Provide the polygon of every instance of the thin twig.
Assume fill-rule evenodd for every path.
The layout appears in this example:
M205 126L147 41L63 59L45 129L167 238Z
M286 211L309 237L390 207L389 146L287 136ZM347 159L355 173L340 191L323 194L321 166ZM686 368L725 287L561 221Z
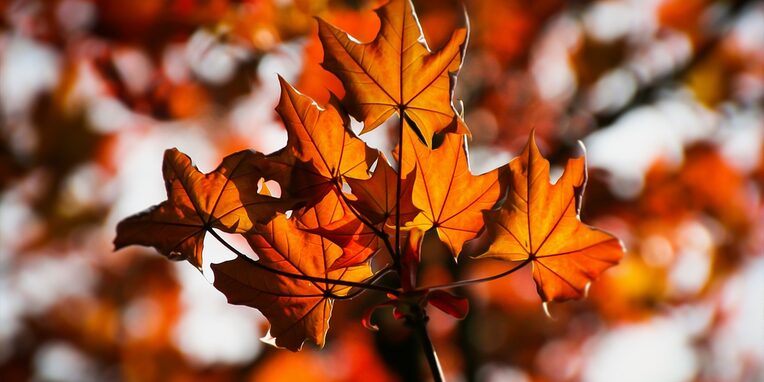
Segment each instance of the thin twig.
M349 203L349 200L344 193L340 190L338 190L343 200L356 217L365 225L372 230L373 233L381 240L392 257L394 256L394 251L392 245L389 241L389 235L382 230L379 229L365 218L353 205Z
M464 280L459 281L450 283L433 286L432 287L418 288L421 290L430 290L428 291L437 290L451 289L453 288L465 286L473 284L486 282L501 278L511 274L517 271L525 266L533 260L530 256L529 258L512 268L508 270L498 274L490 276L480 278Z
M409 325L414 329L423 347L423 350L429 365L431 373L435 382L443 382L444 378L443 371L438 358L437 354L427 331L427 326L428 318L424 309L422 307L421 315L415 319L407 321Z
M400 214L400 209L402 194L403 153L404 149L403 141L404 115L405 111L401 107L399 118L398 155L397 162L398 160L398 166L396 188L396 203L395 246L395 252L394 261L399 274L401 269L400 262L401 255L400 242L400 231L401 227Z
M230 244L211 228L210 228L206 230L228 249L242 259L254 266L265 271L289 278L327 284L339 285L377 291L392 294L397 296L401 293L398 290L378 285L362 282L356 282L344 280L316 277L288 272L268 267L244 254ZM327 297L338 299L342 299L343 296L338 296L328 292Z

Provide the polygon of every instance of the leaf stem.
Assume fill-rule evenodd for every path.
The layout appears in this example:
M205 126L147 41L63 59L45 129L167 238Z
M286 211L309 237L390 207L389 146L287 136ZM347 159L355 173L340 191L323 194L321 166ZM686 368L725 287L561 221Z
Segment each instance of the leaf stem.
M368 279L363 282L369 285L373 284L379 280L393 270L389 264L383 268L376 273ZM355 293L350 293L345 296L340 296L339 300L348 300L352 299L356 297L365 291L365 289L359 289Z
M353 205L349 203L349 200L339 187L338 190L342 198L345 203L357 218L365 225L370 228L375 235L380 239L381 239L386 248L390 253L391 256L394 256L394 251L392 246L389 240L389 236L384 231L379 229L365 218Z
M308 275L292 273L268 267L244 254L230 244L211 228L206 230L229 250L245 261L256 267L265 271L289 278L327 284L332 284L377 291L391 294L396 296L400 295L400 291L388 287L367 283L362 283L343 280L309 276ZM327 297L338 299L342 299L343 296L339 296L329 293Z
M395 265L400 275L401 270L400 261L401 257L400 238L401 221L400 218L400 209L402 194L403 161L403 156L404 146L403 141L404 135L403 131L404 127L404 121L405 105L400 110L398 130L398 159L397 157L398 166L396 188L396 204L395 213L396 217L395 232L395 250L396 250L394 258Z
M427 315L424 307L419 307L420 311L415 318L411 318L407 320L407 324L414 329L421 343L432 375L435 382L444 382L444 376L437 354L427 331L427 323L429 319Z
M431 291L436 290L452 289L453 288L465 286L473 284L486 282L502 278L511 274L519 270L531 262L533 260L530 256L529 258L520 263L514 267L508 270L501 273L490 276L480 278L463 280L445 284L436 285L431 287L419 288L419 290L427 290Z

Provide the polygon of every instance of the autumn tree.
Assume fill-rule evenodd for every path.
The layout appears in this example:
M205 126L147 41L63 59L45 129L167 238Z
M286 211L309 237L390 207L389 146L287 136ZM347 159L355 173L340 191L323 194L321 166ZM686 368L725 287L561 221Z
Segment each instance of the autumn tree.
M236 259L212 265L215 287L227 296L229 302L259 309L271 323L266 342L297 352L306 340L323 347L334 302L350 300L362 293L384 293L386 301L368 308L364 324L372 330L371 313L385 305L419 335L435 380L444 379L427 331L428 309L435 308L461 319L468 313L468 300L451 292L458 287L482 282L496 282L529 265L542 303L582 298L591 282L623 256L622 244L616 237L580 222L579 216L587 176L584 156L569 160L560 178L551 183L549 162L542 156L532 132L523 151L507 164L477 176L470 171L468 144L471 132L454 104L454 89L467 46L468 27L457 28L437 52L429 48L410 0L393 0L376 11L382 25L374 41L362 43L326 21L318 19L319 37L324 49L323 67L339 78L346 92L341 100L334 96L321 106L280 77L281 98L276 109L289 135L286 146L270 155L247 150L228 155L213 172L202 174L187 156L174 148L166 151L162 168L168 200L122 221L117 228L116 249L135 244L151 246L170 259L185 260L200 270L204 263L203 240L208 233L236 255ZM436 285L421 285L417 279L424 236L438 237L455 261L464 256L499 259L507 263L506 270L491 276ZM363 134L391 123L398 144L391 154L370 147L362 138ZM226 241L218 231L243 236L257 257L251 258ZM364 124L359 137L351 128L350 116ZM483 250L469 254L464 245L472 241Z

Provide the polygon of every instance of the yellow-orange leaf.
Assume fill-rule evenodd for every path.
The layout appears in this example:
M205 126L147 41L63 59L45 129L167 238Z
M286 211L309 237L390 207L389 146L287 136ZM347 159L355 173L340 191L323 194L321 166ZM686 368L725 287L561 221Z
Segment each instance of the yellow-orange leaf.
M369 147L350 130L347 116L338 107L335 102L331 102L323 108L318 106L311 98L300 93L280 77L281 89L281 99L276 109L283 121L288 133L287 146L278 152L270 155L266 164L270 166L269 175L278 180L284 192L292 197L305 197L318 200L343 179L367 179L369 175L369 167L377 158L379 152Z
M586 169L584 157L569 160L561 177L554 185L550 184L549 163L541 154L535 142L535 138L531 134L528 144L522 153L509 164L511 172L511 190L501 210L486 212L487 230L492 243L487 252L477 257L490 257L510 261L532 261L534 278L539 293L543 301L560 301L582 297L588 283L597 277L606 269L616 264L623 257L623 249L619 240L612 235L584 224L579 219L580 204L586 180Z
M243 151L227 156L217 169L206 175L200 172L192 163L190 158L176 149L165 151L163 170L168 200L141 213L131 216L119 223L114 244L117 249L134 244L152 246L168 257L175 260L187 260L199 269L202 265L203 239L207 228L217 228L227 232L245 232L252 228L254 222L266 222L284 204L278 199L258 193L258 185L262 177L257 164L263 160L263 155L250 151Z
M323 66L341 79L346 89L346 104L351 115L364 122L363 133L374 129L395 113L413 122L426 144L430 147L433 134L455 124L457 132L467 132L466 127L456 113L452 103L452 97L456 76L461 64L468 33L466 28L460 28L454 31L449 41L437 52L431 52L427 45L418 20L410 0L393 0L376 10L381 22L381 28L377 36L372 42L364 44L319 18L319 34L325 53Z
M251 306L261 311L272 325L265 340L269 339L277 346L296 351L300 349L305 340L310 340L319 346L323 346L334 301L333 296L344 296L348 294L350 287L324 282L307 281L284 276L256 267L251 260L240 258L211 266L215 275L214 285L227 296L229 303ZM337 219L338 211L331 206L336 204L337 197L331 193L313 207L297 211L291 220L281 213L264 225L256 225L254 232L245 236L259 258L257 262L272 269L284 272L320 278L361 282L372 275L369 263L348 267L329 269L343 254L342 249L319 235L308 232L303 228L315 228L320 225Z
M454 257L458 256L465 242L474 238L484 225L482 211L494 208L504 193L503 176L499 176L507 167L500 168L474 177L469 168L466 137L455 134L446 134L442 145L434 151L413 141L417 139L408 133L408 138L404 139L404 169L410 166L416 167L416 176L414 181L412 197L413 203L421 211L408 225L424 230L434 227L441 241L448 246Z
M385 246L377 233L384 230L393 231L396 223L396 193L397 173L391 168L384 155L380 155L377 165L371 178L366 180L346 179L354 194L346 194L349 206L342 202L346 212L343 218L329 225L320 226L315 232L331 240L342 247L345 255L335 263L334 267L342 267L359 263L365 261L377 252L379 248ZM412 219L420 211L412 204L411 197L414 176L413 172L402 180L401 193L400 222L404 224ZM361 214L365 222L358 218L355 213Z

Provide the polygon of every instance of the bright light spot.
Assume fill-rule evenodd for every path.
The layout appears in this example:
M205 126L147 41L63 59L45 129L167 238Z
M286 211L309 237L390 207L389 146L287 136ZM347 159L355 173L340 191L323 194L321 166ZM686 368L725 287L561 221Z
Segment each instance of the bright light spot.
M124 81L123 82L129 91L133 94L144 94L148 89L152 81L153 69L152 64L148 56L138 49L133 49L123 48L115 51L113 55L114 64Z
M162 166L164 151L169 148L175 147L190 156L201 171L209 171L214 169L218 159L203 130L189 126L166 124L149 132L132 130L121 135L117 147L111 153L114 162L119 163L117 176L114 181L120 193L110 213L109 224L110 228L116 226L117 221L142 210L151 205L160 203L166 199L166 193L162 176Z
M37 96L43 92L50 89L58 82L59 74L59 58L56 52L49 47L23 37L17 36L10 39L0 55L0 102L2 102L2 111L8 116L26 111Z
M691 340L681 325L667 320L656 320L651 322L623 327L614 329L587 344L582 352L590 355L584 362L582 380L590 382L642 382L646 381L657 382L682 382L692 380L698 369L698 357L691 346Z
M75 348L63 342L53 342L42 345L34 356L35 375L33 380L40 381L80 381L85 382L92 381L96 381L100 379L96 373L96 367L92 360Z
M271 153L283 147L287 141L287 133L281 124L274 119L274 114L273 109L276 103L276 99L268 96L268 100L264 99L269 92L253 92L252 95L237 102L234 106L230 116L233 128L242 136L248 139L248 145L255 150L266 153Z
M482 174L488 172L509 162L512 158L511 154L506 150L494 147L478 146L474 148L470 147L469 150L469 163L472 174Z
M569 53L579 42L581 38L581 29L578 23L570 17L562 17L549 25L549 30L533 52L531 71L536 84L542 97L546 99L563 99L571 96L577 85L574 70L569 61Z
M487 382L530 382L531 380L527 374L523 370L514 367L496 364L487 364L479 369L477 373L478 377L477 380Z
M103 198L104 194L102 189L103 185L107 183L108 176L100 167L93 163L79 166L66 180L63 186L62 195L62 200L59 204L64 213L69 213L74 214L78 211L90 207L95 206L100 202L104 202Z
M672 245L668 239L661 235L652 235L642 240L640 254L647 265L661 268L666 267L674 258L674 253Z
M80 254L71 254L70 256L50 257L40 255L32 257L22 263L11 278L12 287L24 298L24 306L26 311L36 314L44 311L52 305L65 297L74 296L87 296L95 282L95 275L93 269L84 256Z
M94 129L99 132L108 133L114 132L134 126L136 118L133 114L124 104L113 98L107 97L94 99L87 109L88 117Z
M760 7L749 7L749 12L742 12L733 30L732 36L741 51L741 54L758 56L759 58L764 59L762 55L761 44L764 39L764 10Z
M633 70L640 82L647 83L677 68L677 66L687 61L690 57L692 53L692 43L686 35L679 33L674 33L666 32L666 36L652 43L642 50L636 52L630 63L629 67Z
M591 6L584 15L584 25L588 33L596 39L605 42L610 42L627 35L634 27L637 20L635 19L637 8L623 2L617 1L610 1L606 2L598 2Z
M637 89L637 80L633 73L627 70L621 69L614 69L601 77L595 84L589 96L588 101L590 105L589 108L593 111L598 113L608 111L616 110L628 102L633 96Z
M263 317L259 312L252 308L228 304L224 295L216 290L199 272L185 264L179 264L176 268L182 287L181 298L185 308L184 313L175 328L173 339L184 353L201 364L208 365L219 363L245 363L258 356L262 349L262 344L258 339L262 334L259 329Z
M659 102L654 106L641 107L630 111L612 125L593 133L584 140L588 151L588 163L592 166L608 170L613 176L610 182L611 189L621 197L628 198L636 196L641 190L644 175L656 161L661 160L670 165L678 166L682 162L684 145L710 136L715 130L716 115L689 100L669 98Z
M756 116L753 112L735 111L726 122L724 128L720 130L721 150L722 155L727 161L731 165L742 172L747 173L755 169L758 165L761 159L762 143L764 140L764 127L761 123L760 116Z
M711 345L711 352L710 363L706 367L708 375L706 380L722 380L733 381L742 380L759 381L764 380L764 369L759 366L758 370L745 365L764 365L764 309L761 302L764 301L764 258L759 257L742 264L739 273L728 279L723 288L719 302L722 320L710 341Z
M693 221L680 226L677 231L677 244L679 249L676 255L676 261L673 265L668 276L671 293L682 296L695 294L701 290L708 280L711 270L711 253L713 249L714 242L711 234L705 226L698 222Z
M157 332L161 321L160 314L164 313L160 306L153 300L149 298L139 298L132 301L123 312L123 322L126 334L131 339L145 339Z
M243 48L237 47L220 42L218 36L204 29L198 29L191 37L187 45L186 56L187 61L193 72L203 80L211 83L218 84L223 83L231 79L234 74L240 60L246 57L246 52Z
M186 59L185 52L185 45L181 44L169 44L163 52L162 59L162 68L164 73L170 81L177 83L185 82L189 77L190 71L189 64Z

